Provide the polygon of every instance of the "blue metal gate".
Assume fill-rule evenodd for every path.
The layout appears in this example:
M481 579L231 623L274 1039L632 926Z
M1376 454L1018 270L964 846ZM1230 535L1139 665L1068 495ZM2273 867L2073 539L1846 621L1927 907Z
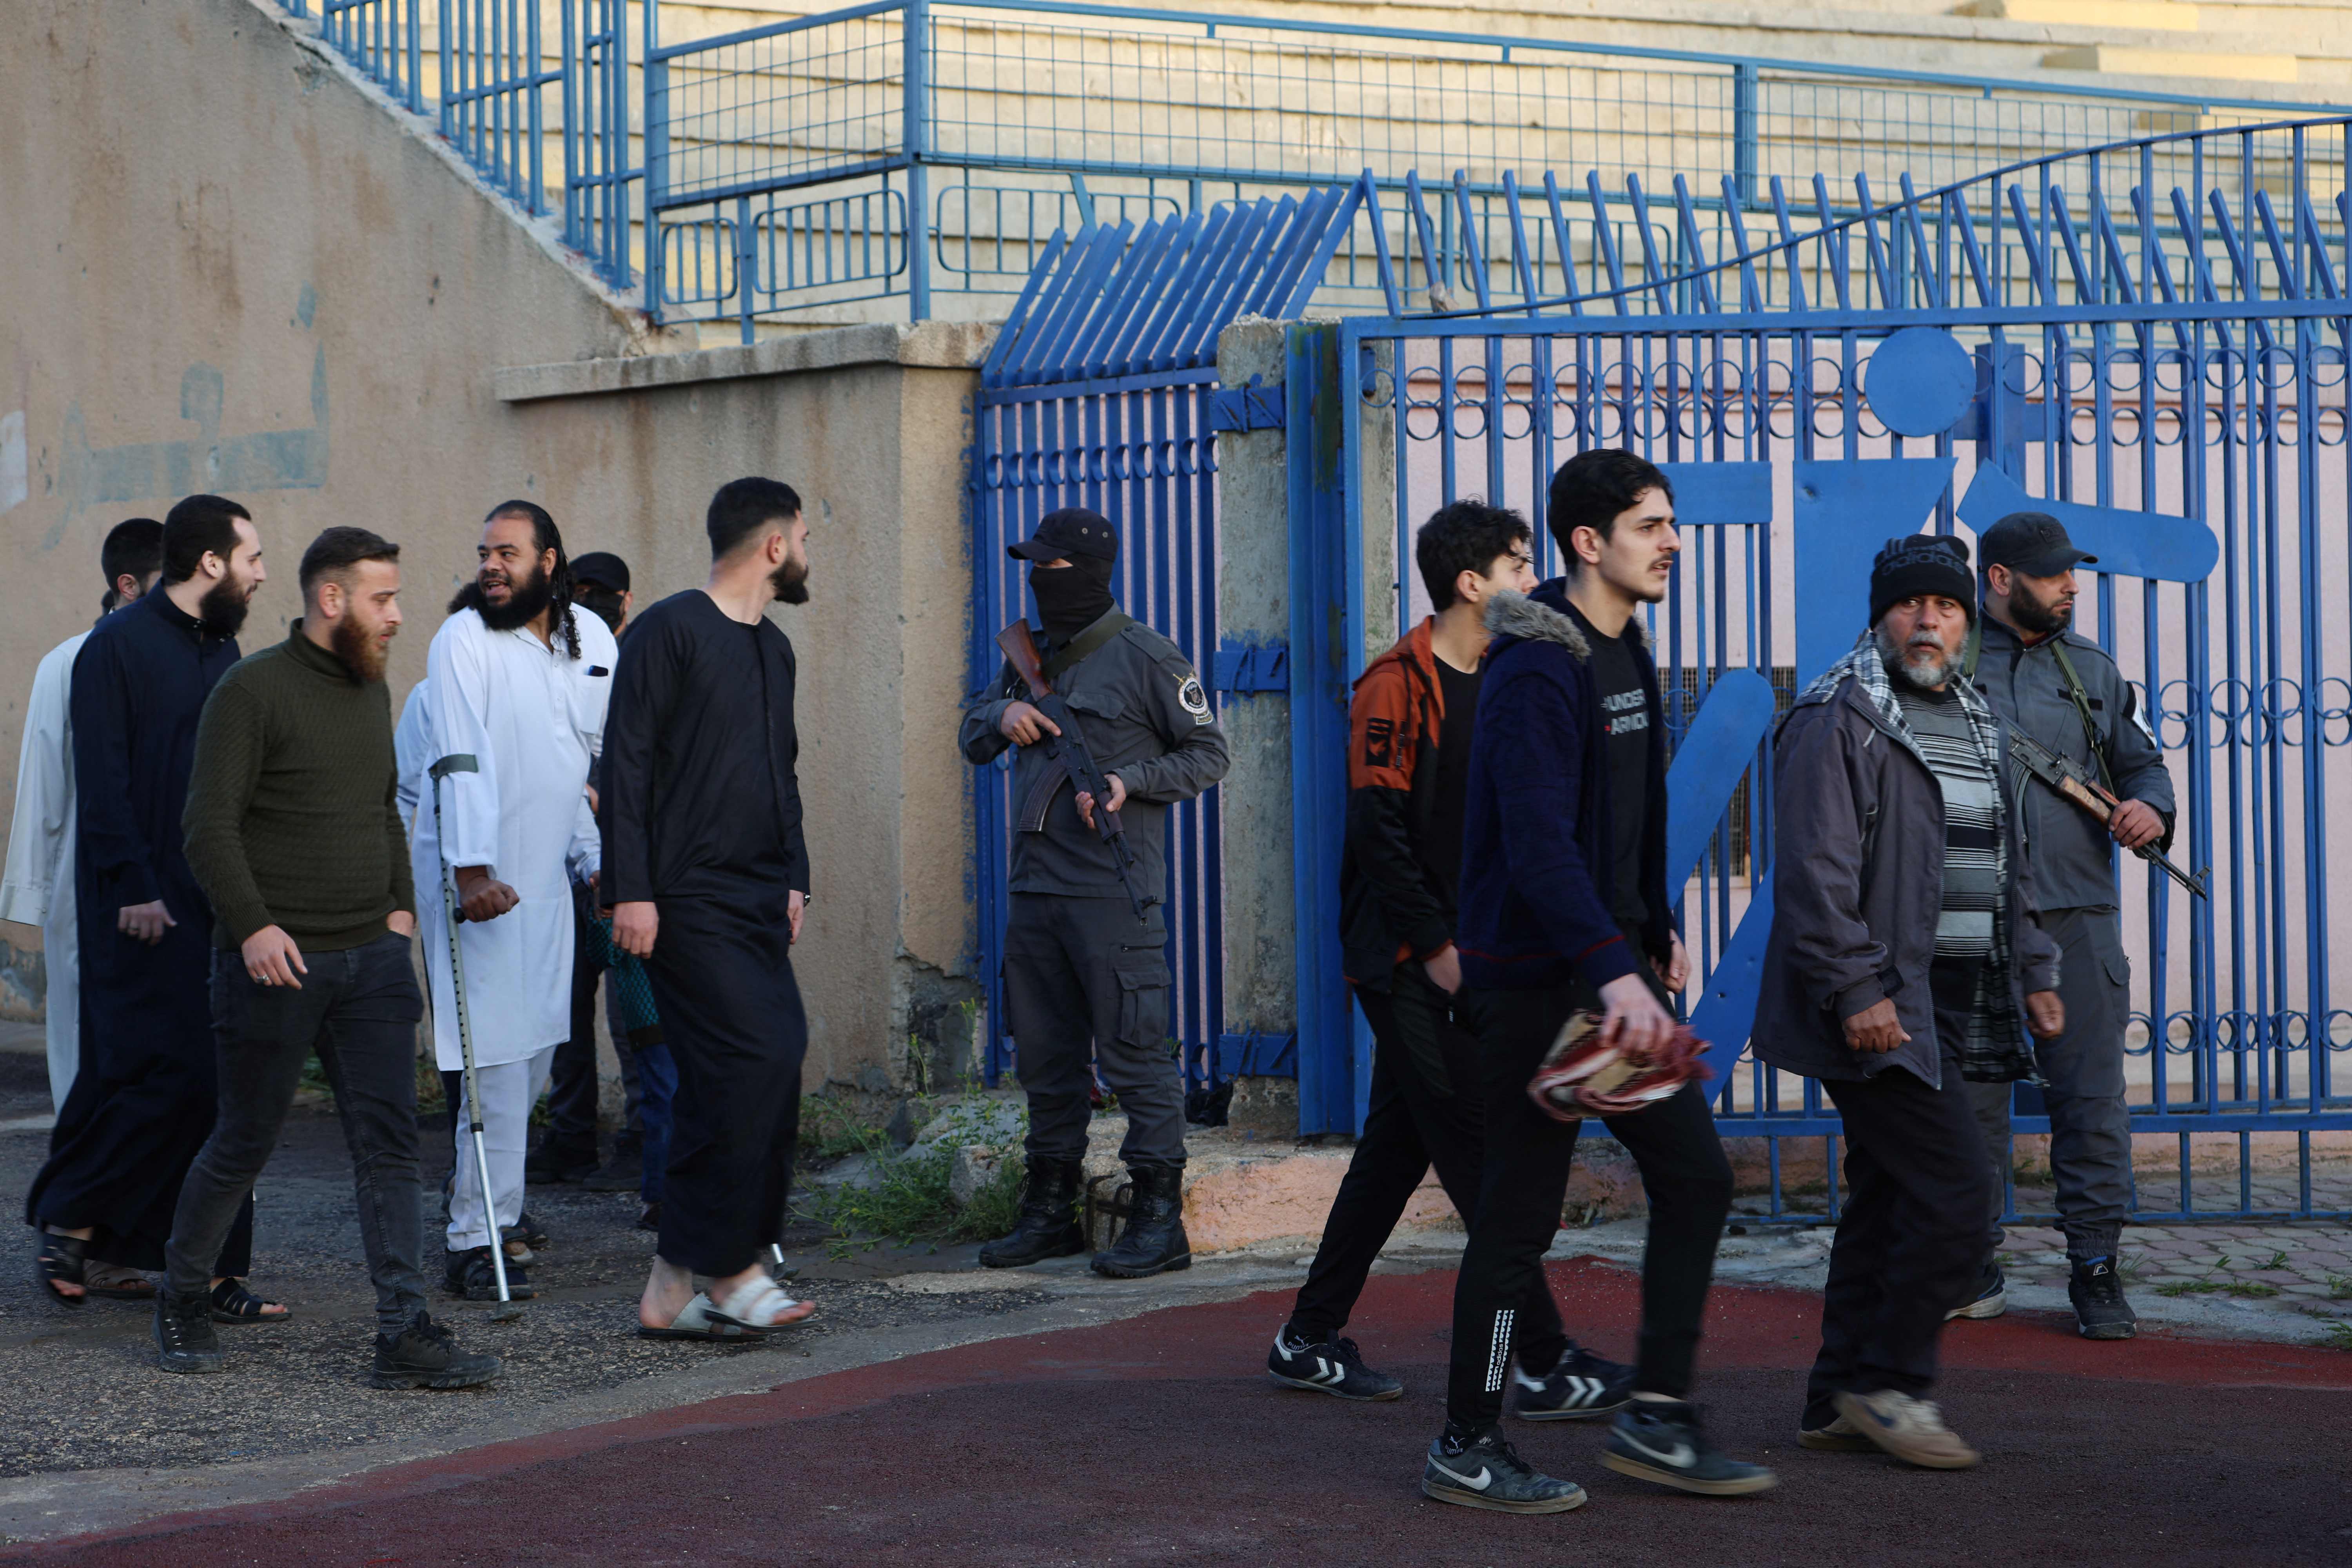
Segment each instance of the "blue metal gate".
M1355 482L1372 441L1391 448L1400 561L1414 522L1456 494L1485 493L1537 516L1554 465L1587 446L1625 446L1674 468L1685 537L1676 583L1651 622L1668 689L1678 867L1688 875L1685 927L1707 983L1694 1013L1702 1034L1734 1047L1747 1037L1769 902L1770 806L1762 681L1787 697L1861 631L1868 559L1878 540L1916 528L1979 528L2032 498L2103 559L2077 616L2134 679L2171 767L2181 808L2176 859L2214 868L2210 903L2128 860L2122 890L2135 1016L2127 1044L2136 1131L2178 1137L2179 1181L2135 1196L2142 1217L2314 1213L2312 1133L2352 1127L2352 1012L2332 994L2342 891L2328 875L2328 815L2352 801L2352 774L2332 759L2352 732L2352 542L2346 374L2352 320L2352 201L2346 120L2147 138L2039 160L1882 205L1863 176L1845 193L1724 179L1719 199L1585 184L1573 202L1554 183L1475 209L1457 179L1460 225L1439 245L1417 187L1398 214L1370 213L1376 233L1420 236L1421 278L1384 280L1475 310L1351 320L1323 330L1328 353L1294 355L1293 374L1329 378L1343 495L1306 493L1344 561L1361 563L1365 521L1390 510ZM1772 1141L1775 1214L1780 1139L1836 1137L1839 1123L1815 1087L1723 1052L1722 1126ZM1369 599L1391 589L1349 572L1343 630L1325 647L1293 648L1293 693L1336 748ZM1345 1079L1353 1057L1335 947L1302 940L1300 1071ZM1321 873L1337 879L1339 812L1300 815ZM2294 1183L2258 1199L2258 1155L2268 1150ZM2196 1177L2191 1152L2228 1155L2235 1170ZM1410 581L1396 585L1400 619L1419 614ZM2028 1095L2016 1130L2048 1131Z
M1220 413L1215 364L1218 333L1241 315L1294 316L1302 311L1361 202L1360 188L1335 187L1297 198L1228 204L1143 224L1085 228L1073 241L1057 231L982 368L977 448L969 483L975 592L970 671L975 692L996 677L1003 659L992 640L999 629L1029 613L1019 567L1003 551L1056 507L1087 505L1118 524L1123 542L1115 590L1127 611L1173 639L1206 678L1216 668L1215 426ZM1171 1021L1191 1081L1212 1078L1222 1016L1217 791L1171 812L1168 930L1175 988ZM1011 800L1009 753L977 776L975 904L991 1027L989 1081L1013 1064L1001 991Z

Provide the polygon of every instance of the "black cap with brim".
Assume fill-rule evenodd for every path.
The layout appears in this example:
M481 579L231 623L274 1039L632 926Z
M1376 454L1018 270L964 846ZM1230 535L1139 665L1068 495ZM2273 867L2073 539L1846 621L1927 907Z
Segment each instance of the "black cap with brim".
M2049 514L2033 510L2007 514L1985 531L1979 541L1979 557L1985 566L2002 565L2031 577L2057 576L2082 563L2096 563L2099 558L2074 546L2061 521Z
M606 552L592 552L577 558L571 563L574 581L627 593L631 587L630 573L625 562L615 554Z
M1050 513L1041 520L1030 537L1007 546L1007 556L1036 562L1083 556L1115 561L1119 551L1117 528L1099 513L1085 508L1065 508Z

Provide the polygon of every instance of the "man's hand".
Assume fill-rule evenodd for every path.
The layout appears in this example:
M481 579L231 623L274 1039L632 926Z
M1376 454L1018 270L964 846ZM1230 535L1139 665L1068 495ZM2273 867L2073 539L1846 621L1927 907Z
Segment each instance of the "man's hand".
M1021 746L1032 745L1048 735L1058 736L1061 732L1057 725L1033 704L1016 700L1008 706L1000 719L1000 731Z
M492 920L513 909L520 901L511 887L490 877L486 867L476 866L458 868L456 874L457 888L461 910L467 921L478 922Z
M121 907L118 916L118 931L150 945L160 943L167 931L175 926L177 922L169 913L162 900Z
M2111 814L2108 826L2112 837L2126 849L2136 849L2162 837L2163 825L2161 815L2147 803L2136 799L2122 801Z
M1638 1060L1647 1060L1668 1039L1675 1022L1660 1004L1639 974L1625 974L1600 987L1599 995L1605 1008L1601 1032L1601 1041L1622 1049Z
M1678 932L1671 935L1671 950L1667 961L1662 964L1653 960L1653 967L1670 993L1680 994L1685 990L1690 975L1690 962L1686 949Z
M798 890L790 890L788 894L788 913L791 942L796 943L802 932L807 895Z
M1126 785L1117 773L1108 773L1105 775L1109 790L1108 811L1115 816L1123 806L1127 798ZM1083 823L1091 829L1095 826L1094 810L1096 804L1095 797L1089 793L1082 791L1076 795L1076 804Z
M416 918L413 911L403 910L396 910L386 916L386 924L391 932L404 938L413 938L416 930Z
M248 976L260 985L301 988L296 975L308 973L296 942L279 927L274 924L258 931L242 943L241 953Z
M1458 952L1454 945L1451 942L1423 961L1424 973L1432 984L1449 995L1457 993L1463 984Z
M2051 1039L2062 1035L2064 1029L2064 1007L2060 994L2054 991L2041 991L2026 994L2025 1001L2030 1032L2038 1039Z
M612 916L615 942L625 952L641 960L650 957L655 946L658 924L656 905L650 900L620 902L613 906Z
M1891 1051L1912 1038L1902 1027L1892 998L1882 998L1879 1002L1844 1020L1844 1034L1848 1047L1857 1051L1881 1054Z

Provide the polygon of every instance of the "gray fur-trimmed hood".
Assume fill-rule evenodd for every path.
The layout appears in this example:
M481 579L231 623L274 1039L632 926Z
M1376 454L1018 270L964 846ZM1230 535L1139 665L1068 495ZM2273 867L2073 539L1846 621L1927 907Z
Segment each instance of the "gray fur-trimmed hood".
M1491 635L1528 640L1549 641L1564 646L1579 662L1588 661L1591 653L1587 638L1570 616L1527 595L1502 588L1488 599L1483 623Z

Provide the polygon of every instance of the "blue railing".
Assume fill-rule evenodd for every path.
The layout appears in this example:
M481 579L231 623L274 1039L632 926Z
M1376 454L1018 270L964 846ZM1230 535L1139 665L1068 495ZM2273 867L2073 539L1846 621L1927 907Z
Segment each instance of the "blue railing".
M551 203L541 142L562 135L564 236L618 288L644 279L646 309L658 319L810 321L884 300L911 315L1001 316L1057 230L1150 219L1370 176L1391 198L1386 229L1364 216L1333 258L1327 300L1384 307L1377 250L1438 258L1436 304L1472 306L1496 282L1476 258L1505 257L1545 169L1591 170L1609 191L1688 180L1703 213L1745 212L1769 220L1771 181L1797 189L1832 168L1891 191L1906 174L1927 187L2086 145L2280 117L2278 103L1461 33L1243 19L1054 0L887 0L712 37L663 40L660 0L319 0L323 36L408 110L429 114L493 185L534 215ZM1532 270L1607 267L1601 244L1535 212ZM1598 223L1617 256L1643 248L1641 217L1612 195ZM1413 230L1407 184L1452 173L1454 185ZM1674 256L1685 237L1664 226L1646 239ZM1544 193L1555 211L1585 193Z

